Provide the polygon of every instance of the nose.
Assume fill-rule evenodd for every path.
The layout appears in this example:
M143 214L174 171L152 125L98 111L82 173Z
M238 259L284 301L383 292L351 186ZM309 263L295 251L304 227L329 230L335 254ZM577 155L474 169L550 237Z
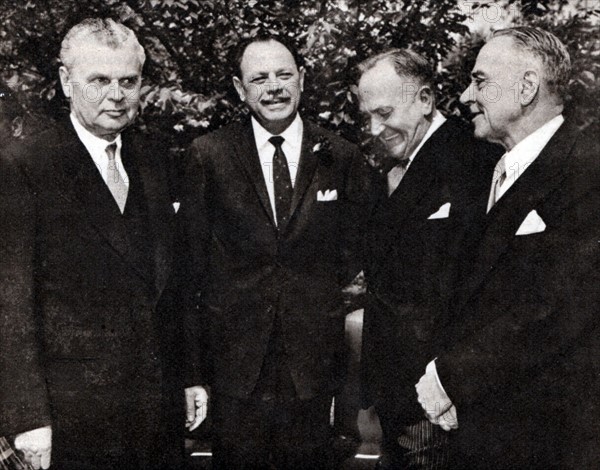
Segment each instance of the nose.
M125 94L118 80L113 80L111 83L110 88L108 94L108 98L116 102L122 101L125 97Z
M473 83L471 83L463 92L460 97L460 102L467 105L473 102L474 102L474 94Z
M282 83L273 72L268 77L268 81L265 82L265 86L267 87L267 93L271 95L276 95L281 93L282 91Z
M382 122L381 121L381 120L375 117L371 117L370 120L370 132L373 136L377 137L382 132L384 127Z

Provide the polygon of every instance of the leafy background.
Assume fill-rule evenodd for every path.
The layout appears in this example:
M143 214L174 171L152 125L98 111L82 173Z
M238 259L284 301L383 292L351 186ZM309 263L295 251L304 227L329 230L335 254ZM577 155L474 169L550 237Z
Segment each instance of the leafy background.
M57 82L58 54L61 39L71 26L89 16L113 17L123 22L136 32L147 53L142 92L142 114L136 125L168 142L175 155L195 137L215 129L245 113L231 87L230 54L241 39L264 32L285 32L298 47L306 61L307 79L302 105L302 114L360 144L367 142L353 91L356 64L370 55L390 47L411 47L428 57L435 64L438 75L438 104L448 114L463 114L458 98L469 80L469 73L478 50L491 30L516 24L539 25L554 32L566 43L574 60L574 73L569 92L568 112L581 127L597 132L600 128L600 41L599 36L600 0L568 0L475 2L448 0L391 1L387 0L251 0L247 1L177 0L42 0L38 1L0 0L0 75L19 95L30 114L30 133L69 109Z

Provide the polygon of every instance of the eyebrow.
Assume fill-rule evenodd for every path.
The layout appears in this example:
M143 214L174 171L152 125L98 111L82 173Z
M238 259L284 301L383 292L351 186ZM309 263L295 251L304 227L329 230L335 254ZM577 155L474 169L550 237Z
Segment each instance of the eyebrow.
M293 74L294 72L291 66L289 66L289 67L277 69L275 72L276 75L282 73L288 73ZM271 72L265 71L259 71L251 75L251 79L258 77L265 76L269 76L267 75Z
M471 73L471 77L474 78L486 78L486 74L481 71L474 71Z
M393 106L378 106L375 108L369 109L363 106L364 105L359 105L359 110L364 113L367 113L371 114L375 113L379 114L383 113L384 114L393 110Z

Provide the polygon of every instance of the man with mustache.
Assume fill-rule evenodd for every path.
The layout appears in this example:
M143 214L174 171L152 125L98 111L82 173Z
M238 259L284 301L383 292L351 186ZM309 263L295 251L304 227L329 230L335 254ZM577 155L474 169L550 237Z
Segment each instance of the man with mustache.
M165 153L146 139L127 129L137 117L144 51L132 30L110 19L87 19L70 29L61 44L60 82L70 105L70 115L50 129L8 150L2 162L1 211L3 219L0 252L0 435L15 435L15 446L34 467L81 470L182 468L183 440L180 430L184 412L183 387L177 375L177 345L181 335L176 318L163 306L172 265L174 211L166 182Z
M367 404L375 406L383 431L383 454L377 466L382 469L424 468L443 468L448 462L447 433L428 422L416 401L414 385L422 374L422 362L438 351L448 317L448 302L452 289L451 268L463 252L452 249L464 216L472 212L484 212L485 206L477 203L487 188L486 174L491 173L498 150L475 140L470 129L457 118L445 118L435 107L435 89L433 69L427 60L410 50L394 49L375 56L360 64L361 75L358 86L361 110L369 117L371 134L379 140L387 157L382 160L378 199L369 222L367 263L365 272L368 288L368 300L364 316L363 348L361 364L363 390Z
M305 74L299 57L283 38L261 37L242 44L236 57L236 73L232 83L253 116L241 123L236 123L196 140L192 145L184 180L180 210L187 275L186 311L189 355L191 359L188 399L188 426L193 430L205 416L209 388L214 431L213 450L214 467L221 469L271 468L288 469L328 468L325 459L329 434L329 415L333 395L344 381L344 334L345 312L341 290L360 270L351 256L356 253L363 216L365 162L355 146L300 117L298 110Z
M598 436L600 432L599 394L600 390L600 325L598 321L600 257L600 173L598 140L584 137L562 112L571 70L569 51L555 35L536 27L519 27L497 31L478 54L471 83L460 98L473 111L476 136L502 145L506 152L489 178L485 223L465 234L473 255L463 263L461 286L453 302L452 317L446 329L446 347L428 367L417 385L418 399L430 419L454 436L456 455L454 468L487 469L505 468L558 469L596 468L600 459Z

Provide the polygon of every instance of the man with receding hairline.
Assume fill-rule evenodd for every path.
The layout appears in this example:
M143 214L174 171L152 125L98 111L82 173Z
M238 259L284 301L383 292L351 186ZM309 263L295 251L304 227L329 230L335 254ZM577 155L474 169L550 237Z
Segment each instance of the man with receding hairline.
M449 446L447 433L428 422L415 399L414 384L422 374L421 363L437 350L444 335L444 325L448 320L447 305L451 290L451 269L460 252L455 253L452 246L466 215L485 209L477 202L487 189L486 174L492 171L498 149L474 139L471 129L456 117L446 118L436 107L433 67L426 59L410 49L393 49L371 57L359 65L361 74L358 85L361 111L369 117L371 134L381 145L384 157L377 188L378 198L368 224L365 274L369 300L365 306L361 366L362 390L367 403L374 405L383 430L382 454L376 468L383 470L411 468L441 469L447 466Z
M9 150L1 166L3 180L1 204L3 217L0 265L1 306L0 329L2 372L0 379L0 434L16 435L15 446L35 468L57 468L62 470L153 469L181 468L182 444L179 421L183 422L183 389L177 376L176 345L180 335L177 320L166 307L167 283L171 274L174 213L166 181L165 154L156 146L127 129L137 116L144 52L132 30L110 19L87 19L70 29L61 46L60 82L70 105L70 115L54 127Z
M344 381L344 308L341 289L355 277L359 269L350 256L361 226L363 189L360 177L366 166L357 149L346 141L300 117L298 110L304 82L304 70L292 48L281 37L260 37L240 45L233 84L252 116L196 140L191 147L179 214L183 227L188 279L186 315L190 366L186 396L188 403L188 427L195 428L206 414L208 393L214 428L213 467L221 469L328 469L329 418L332 396Z
M551 33L535 27L518 27L497 31L479 52L470 83L460 100L471 108L476 136L502 145L506 151L489 178L489 188L485 198L487 214L480 230L472 230L464 236L472 254L462 265L462 281L454 299L444 350L422 367L426 371L417 385L418 400L432 422L455 436L455 468L484 469L506 468L567 469L597 468L600 457L600 415L598 401L600 394L600 325L597 312L600 301L600 173L598 140L584 137L563 113L571 65L566 47Z

